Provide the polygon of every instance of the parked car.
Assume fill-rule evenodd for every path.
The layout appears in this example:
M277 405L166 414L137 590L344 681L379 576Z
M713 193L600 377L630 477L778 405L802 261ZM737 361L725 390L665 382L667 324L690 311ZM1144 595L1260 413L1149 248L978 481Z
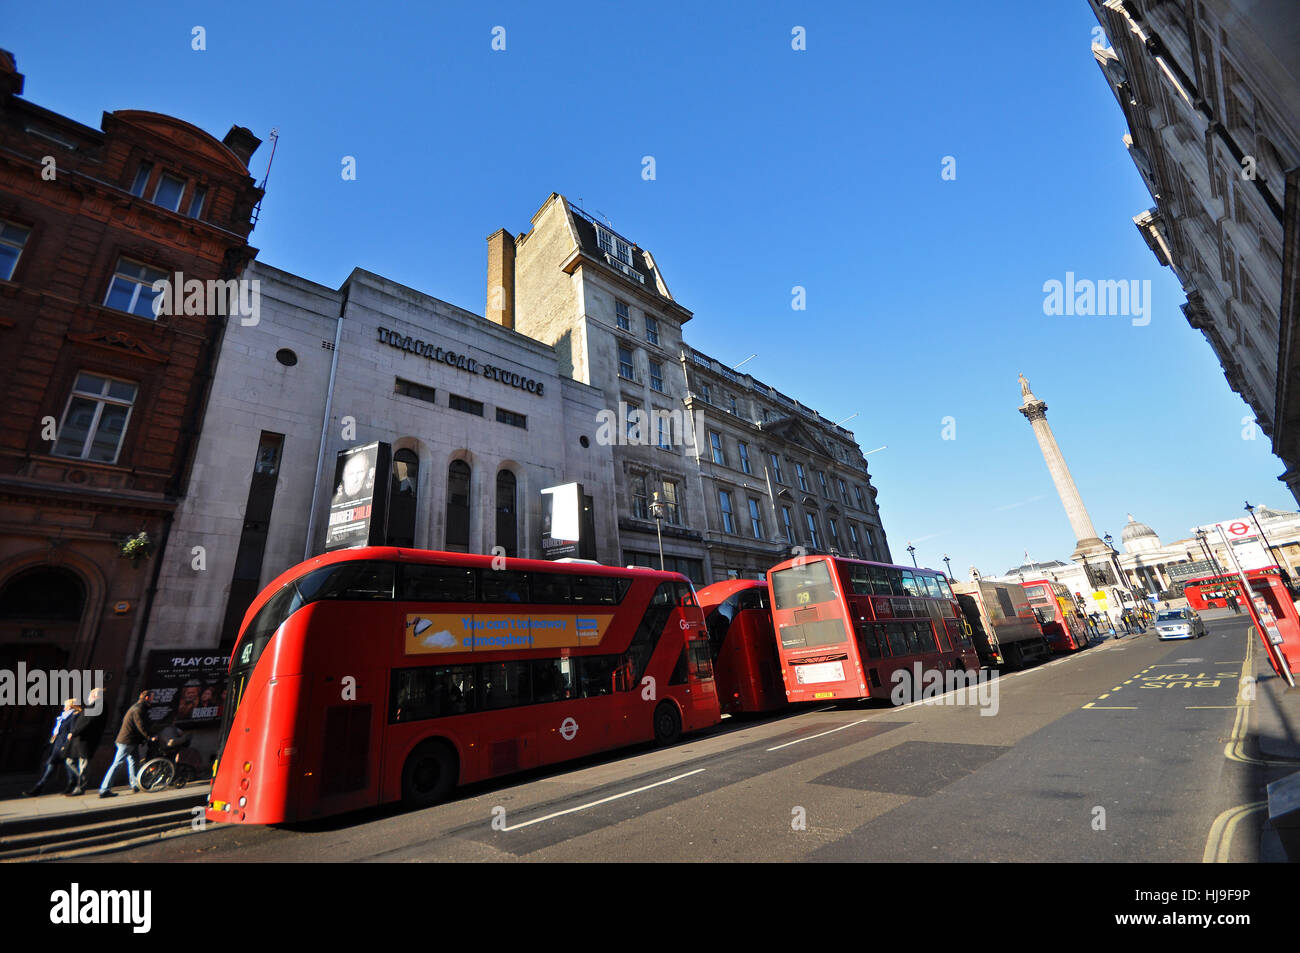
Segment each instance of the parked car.
M1205 634L1205 626L1198 614L1190 609L1172 609L1159 611L1154 622L1159 640L1199 638Z

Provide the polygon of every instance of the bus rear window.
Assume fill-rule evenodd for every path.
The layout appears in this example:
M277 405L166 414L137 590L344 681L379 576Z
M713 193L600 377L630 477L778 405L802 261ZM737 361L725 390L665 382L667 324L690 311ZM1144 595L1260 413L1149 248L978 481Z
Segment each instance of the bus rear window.
M832 601L836 598L826 561L817 561L772 572L772 584L776 610Z

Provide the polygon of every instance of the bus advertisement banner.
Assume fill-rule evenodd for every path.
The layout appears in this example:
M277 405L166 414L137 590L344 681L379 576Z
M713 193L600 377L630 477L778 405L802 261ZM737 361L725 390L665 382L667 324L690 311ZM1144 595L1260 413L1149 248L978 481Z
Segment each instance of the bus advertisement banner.
M584 616L545 614L497 615L486 614L411 613L406 616L405 654L485 652L537 648L583 648L599 645L613 617L609 613Z

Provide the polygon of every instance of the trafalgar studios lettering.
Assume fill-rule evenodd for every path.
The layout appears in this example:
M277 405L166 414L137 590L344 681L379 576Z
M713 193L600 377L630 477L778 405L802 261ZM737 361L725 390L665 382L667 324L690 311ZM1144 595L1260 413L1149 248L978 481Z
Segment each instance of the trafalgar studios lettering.
M465 355L420 339L399 333L381 326L378 330L378 341L399 349L420 355L438 363L442 363L498 381L505 385L542 396L544 392L544 383L498 366L479 362Z

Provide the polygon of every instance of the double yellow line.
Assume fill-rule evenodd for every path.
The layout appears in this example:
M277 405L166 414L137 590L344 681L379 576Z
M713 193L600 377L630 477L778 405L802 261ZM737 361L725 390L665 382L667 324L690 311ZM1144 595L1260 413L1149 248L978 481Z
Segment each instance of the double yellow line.
M1254 625L1247 627L1247 647L1239 681L1235 718L1233 728L1224 750L1225 757L1230 761L1261 766L1300 766L1299 761L1258 758L1246 751L1246 742L1254 693L1245 694L1246 685L1254 683L1253 664L1257 632ZM1203 853L1203 863L1226 863L1231 861L1232 841L1238 827L1245 819L1267 808L1267 801L1263 800L1235 806L1221 813L1212 824Z

